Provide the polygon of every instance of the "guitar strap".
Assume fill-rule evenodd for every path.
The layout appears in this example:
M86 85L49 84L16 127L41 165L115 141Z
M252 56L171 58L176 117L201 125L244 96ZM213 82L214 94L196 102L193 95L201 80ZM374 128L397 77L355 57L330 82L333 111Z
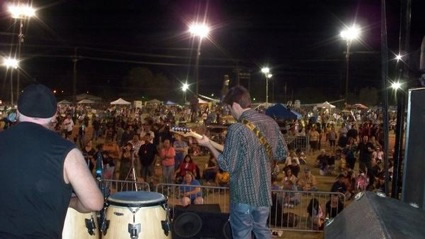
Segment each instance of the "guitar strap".
M267 154L270 160L274 159L273 158L273 155L272 148L260 130L251 122L243 118L242 123L256 135L259 141L265 148Z

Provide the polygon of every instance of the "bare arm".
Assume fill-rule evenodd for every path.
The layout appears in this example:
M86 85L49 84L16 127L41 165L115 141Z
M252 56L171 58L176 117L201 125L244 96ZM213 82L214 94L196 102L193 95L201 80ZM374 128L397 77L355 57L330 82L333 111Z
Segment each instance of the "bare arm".
M100 191L84 160L83 156L78 149L74 148L68 154L65 159L64 166L64 181L71 184L78 198L71 199L70 206L80 212L85 212L98 211L102 209L104 201L103 196Z

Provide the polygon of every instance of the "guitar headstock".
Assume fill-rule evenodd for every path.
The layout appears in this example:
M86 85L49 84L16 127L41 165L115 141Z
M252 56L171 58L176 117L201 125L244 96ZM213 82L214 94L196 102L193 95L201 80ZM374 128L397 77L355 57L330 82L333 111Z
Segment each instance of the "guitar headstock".
M186 127L174 126L172 128L171 126L170 132L178 134L184 137L188 137L192 136L192 132L193 133L191 129Z

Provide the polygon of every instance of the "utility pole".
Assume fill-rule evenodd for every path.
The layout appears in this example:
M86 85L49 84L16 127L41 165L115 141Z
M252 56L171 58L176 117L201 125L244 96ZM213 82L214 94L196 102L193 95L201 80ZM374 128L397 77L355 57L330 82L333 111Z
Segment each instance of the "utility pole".
M77 82L77 66L78 58L77 53L78 49L76 46L74 49L73 66L73 103L76 104L77 98L76 100Z
M17 59L20 59L21 55L21 47L24 41L23 28L23 22L22 17L19 22L20 26L19 27L18 44L17 55ZM20 71L18 67L17 72L17 80L16 93L16 97L19 97L20 91Z

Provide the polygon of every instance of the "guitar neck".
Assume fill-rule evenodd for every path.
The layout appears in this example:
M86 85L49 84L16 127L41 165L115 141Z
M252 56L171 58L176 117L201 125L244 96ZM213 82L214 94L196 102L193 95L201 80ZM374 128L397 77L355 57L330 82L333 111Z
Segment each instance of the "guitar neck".
M223 152L224 148L224 146L214 141L210 140L211 145L216 149L221 152ZM195 132L190 132L191 136L197 139L202 139L203 136Z

